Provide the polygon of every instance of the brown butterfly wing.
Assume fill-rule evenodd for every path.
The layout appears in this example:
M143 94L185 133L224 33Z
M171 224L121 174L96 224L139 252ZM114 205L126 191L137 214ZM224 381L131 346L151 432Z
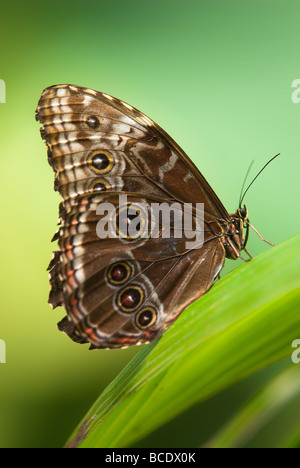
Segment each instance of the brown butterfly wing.
M163 228L161 225L159 238L151 238L134 241L116 238L98 239L96 231L98 218L95 214L97 206L104 198L100 195L90 195L77 198L78 205L73 206L68 213L59 233L59 259L51 271L52 291L49 299L53 305L59 305L58 297L65 306L74 326L70 327L69 322L63 321L60 328L73 336L75 329L80 337L87 337L94 347L122 347L137 343L150 341L163 332L188 304L207 291L223 264L224 258L224 250L219 240L214 238L208 230L205 234L206 241L201 250L201 256L197 250L187 250L185 243L186 239L171 238L162 238L161 233ZM129 309L124 308L120 299L130 287L137 292L141 300L133 301ZM151 201L137 197L127 197L131 203ZM117 196L106 195L105 200L117 205Z
M58 239L60 251L56 252L50 265L50 302L53 306L64 305L69 315L58 326L77 342L89 342L96 348L117 348L150 341L161 334L175 319L186 306L207 291L223 266L225 255L223 246L215 231L220 228L217 220L230 218L225 209L203 177L185 154L165 132L146 116L127 104L108 95L84 88L68 85L49 87L43 92L37 108L37 117L42 125L41 133L47 144L49 161L55 173L55 188L61 193L63 201L60 207L60 227L54 239ZM163 225L159 226L160 237L131 240L115 238L99 239L96 232L97 221L96 209L100 202L108 202L117 207L118 196L125 193L131 202L205 202L205 245L200 249L188 249L184 238L162 238Z

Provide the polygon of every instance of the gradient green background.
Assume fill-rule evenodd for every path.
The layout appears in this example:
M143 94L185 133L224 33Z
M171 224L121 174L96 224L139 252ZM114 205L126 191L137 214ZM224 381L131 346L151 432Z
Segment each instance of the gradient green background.
M258 179L246 198L251 221L265 237L277 243L297 233L300 227L299 206L299 155L300 105L292 102L292 81L300 77L299 47L300 39L300 1L224 1L162 0L52 1L14 1L1 6L0 35L0 78L6 81L6 103L0 104L1 210L1 301L0 336L7 344L7 364L0 364L0 447L50 447L63 445L70 432L101 391L135 353L135 349L88 352L88 348L74 343L56 330L56 322L64 315L61 310L52 311L47 303L48 281L46 270L53 247L49 242L56 228L59 197L53 190L53 176L34 116L35 108L41 92L46 86L62 83L73 83L109 93L135 106L158 123L183 147L211 184L229 211L235 211L243 179L251 160L255 159L252 175L271 157L279 152L283 153ZM139 444L146 446L198 446L274 369L262 372L180 417ZM283 427L279 420L278 428L271 428L256 441L256 445L272 444ZM252 232L248 249L255 255L269 247ZM240 263L227 260L226 272Z

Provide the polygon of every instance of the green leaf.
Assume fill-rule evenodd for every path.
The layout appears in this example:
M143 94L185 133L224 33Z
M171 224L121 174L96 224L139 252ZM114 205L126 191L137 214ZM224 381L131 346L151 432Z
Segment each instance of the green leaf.
M104 391L69 439L69 446L92 447L125 447L130 446L185 410L219 392L245 377L281 359L292 354L291 342L300 337L299 305L300 299L300 234L293 238L265 252L251 261L242 265L214 285L210 292L188 307L174 324L158 341L144 347Z
M204 445L208 448L231 448L242 447L251 440L254 435L255 435L281 411L296 398L300 396L300 388L299 369L296 364L291 364L288 368L283 370L280 374L275 377L259 392L244 405L211 440ZM286 437L286 427L284 431L285 436L285 440L280 447L286 447L293 444L296 439L293 428L293 436ZM299 436L300 427L298 422L296 430L296 435Z

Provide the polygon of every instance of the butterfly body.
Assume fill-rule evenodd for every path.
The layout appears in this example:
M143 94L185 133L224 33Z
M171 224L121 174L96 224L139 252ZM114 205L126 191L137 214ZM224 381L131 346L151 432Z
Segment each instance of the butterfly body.
M248 214L245 208L237 210L235 214L229 215L215 193L190 159L166 132L146 116L128 104L104 93L73 85L60 85L46 88L43 92L37 108L37 118L42 124L41 133L48 150L48 159L55 175L55 189L61 193L59 228L53 239L58 241L59 250L55 252L49 266L51 288L49 301L53 307L65 306L67 314L58 327L78 343L90 343L92 348L116 348L149 342L164 332L187 305L205 293L211 286L223 266L225 257L236 259L246 245L248 230L244 238L244 229ZM187 204L192 218L191 230L198 226L192 203L204 203L204 235L202 248L188 248L189 232L179 237L175 227L168 233L164 223L156 219L153 228L155 236L140 234L153 214L153 208L164 204L179 212ZM118 236L99 238L99 221L105 217L103 213L99 216L99 206L116 208L113 220ZM138 227L137 235L128 235L131 225ZM126 197L126 202L120 206L120 196ZM128 207L136 210L130 216Z

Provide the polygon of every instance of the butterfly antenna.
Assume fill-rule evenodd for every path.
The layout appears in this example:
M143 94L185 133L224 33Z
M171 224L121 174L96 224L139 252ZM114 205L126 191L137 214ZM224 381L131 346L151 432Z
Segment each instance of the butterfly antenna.
M241 204L242 196L246 181L250 172L252 166L254 162L254 160L251 161L253 162L251 162L244 178L244 179L241 190L239 200L239 208L241 208Z
M240 196L239 208L241 208L242 203L247 192L254 182L266 167L276 158L281 154L279 153L278 153L269 160L257 174L253 179L244 192L242 196L241 198ZM251 165L250 166L251 168Z

